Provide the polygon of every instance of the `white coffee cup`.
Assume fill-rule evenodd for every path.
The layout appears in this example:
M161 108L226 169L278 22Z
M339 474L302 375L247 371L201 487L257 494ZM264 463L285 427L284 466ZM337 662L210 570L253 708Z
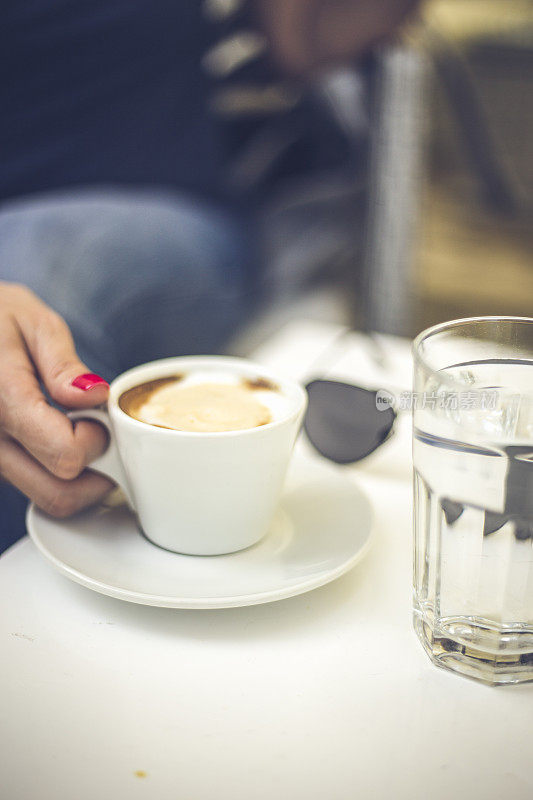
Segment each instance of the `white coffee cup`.
M299 385L245 359L213 356L196 356L164 359L136 367L122 374L111 383L107 411L94 409L69 413L71 419L90 418L101 422L109 431L110 443L105 453L89 466L110 477L121 487L138 518L142 531L151 542L174 552L197 555L217 555L241 550L259 541L267 532L279 501L288 464L307 404L306 391ZM247 429L218 432L182 431L158 427L134 419L119 407L119 398L128 389L154 379L206 369L214 369L245 378L263 377L275 383L288 402L288 411L266 425Z

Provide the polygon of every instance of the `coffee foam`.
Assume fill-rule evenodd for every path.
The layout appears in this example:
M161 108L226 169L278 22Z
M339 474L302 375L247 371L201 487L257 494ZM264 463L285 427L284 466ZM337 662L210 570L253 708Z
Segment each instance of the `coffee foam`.
M219 370L197 370L183 376L180 385L184 387L190 385L210 383L219 383L240 386L244 385L249 387L253 397L270 411L272 421L276 421L285 417L291 410L292 404L287 396L283 394L277 385L260 375L256 376L237 374ZM264 383L267 388L263 388Z
M208 370L204 369L138 386L122 395L121 406L129 415L148 424L175 429L201 432L238 430L258 427L283 418L291 411L292 403L288 397L282 393L276 385L260 376L253 377L220 370ZM134 402L128 401L123 405L122 398L133 394Z

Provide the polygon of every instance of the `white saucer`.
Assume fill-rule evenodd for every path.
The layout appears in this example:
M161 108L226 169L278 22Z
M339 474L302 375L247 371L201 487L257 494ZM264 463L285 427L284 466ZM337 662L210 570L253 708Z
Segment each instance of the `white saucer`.
M72 580L100 593L135 603L173 608L206 609L244 606L275 601L305 592L330 582L350 569L367 551L371 534L371 506L363 492L337 468L299 456L292 464L279 510L269 533L256 545L234 554L215 556L193 556L173 554L149 543L139 532L133 514L123 505L112 507L101 506L66 520L54 520L32 505L28 511L27 524L30 536L43 555L62 573Z

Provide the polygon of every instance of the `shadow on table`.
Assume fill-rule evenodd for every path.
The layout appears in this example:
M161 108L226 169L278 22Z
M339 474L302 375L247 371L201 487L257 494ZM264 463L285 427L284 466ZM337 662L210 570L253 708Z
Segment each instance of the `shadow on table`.
M58 583L57 589L64 595L64 602L78 606L92 617L101 617L101 624L115 624L127 629L136 630L144 636L165 636L189 639L229 642L254 639L287 638L306 634L310 627L315 631L321 626L330 626L332 616L344 612L347 605L357 608L357 599L364 585L370 578L370 563L374 554L370 553L361 564L356 565L352 571L327 585L289 599L247 607L210 610L192 610L161 608L135 604L101 595L69 581L62 576L51 573L50 578Z

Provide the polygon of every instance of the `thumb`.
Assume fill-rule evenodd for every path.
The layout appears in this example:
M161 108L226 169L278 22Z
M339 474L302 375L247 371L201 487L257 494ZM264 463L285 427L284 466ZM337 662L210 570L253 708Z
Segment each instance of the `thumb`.
M72 335L65 321L50 308L39 308L39 318L30 322L26 319L19 321L21 331L40 378L53 400L66 407L83 408L99 405L107 400L109 385L103 378L91 372L79 358L76 352Z

